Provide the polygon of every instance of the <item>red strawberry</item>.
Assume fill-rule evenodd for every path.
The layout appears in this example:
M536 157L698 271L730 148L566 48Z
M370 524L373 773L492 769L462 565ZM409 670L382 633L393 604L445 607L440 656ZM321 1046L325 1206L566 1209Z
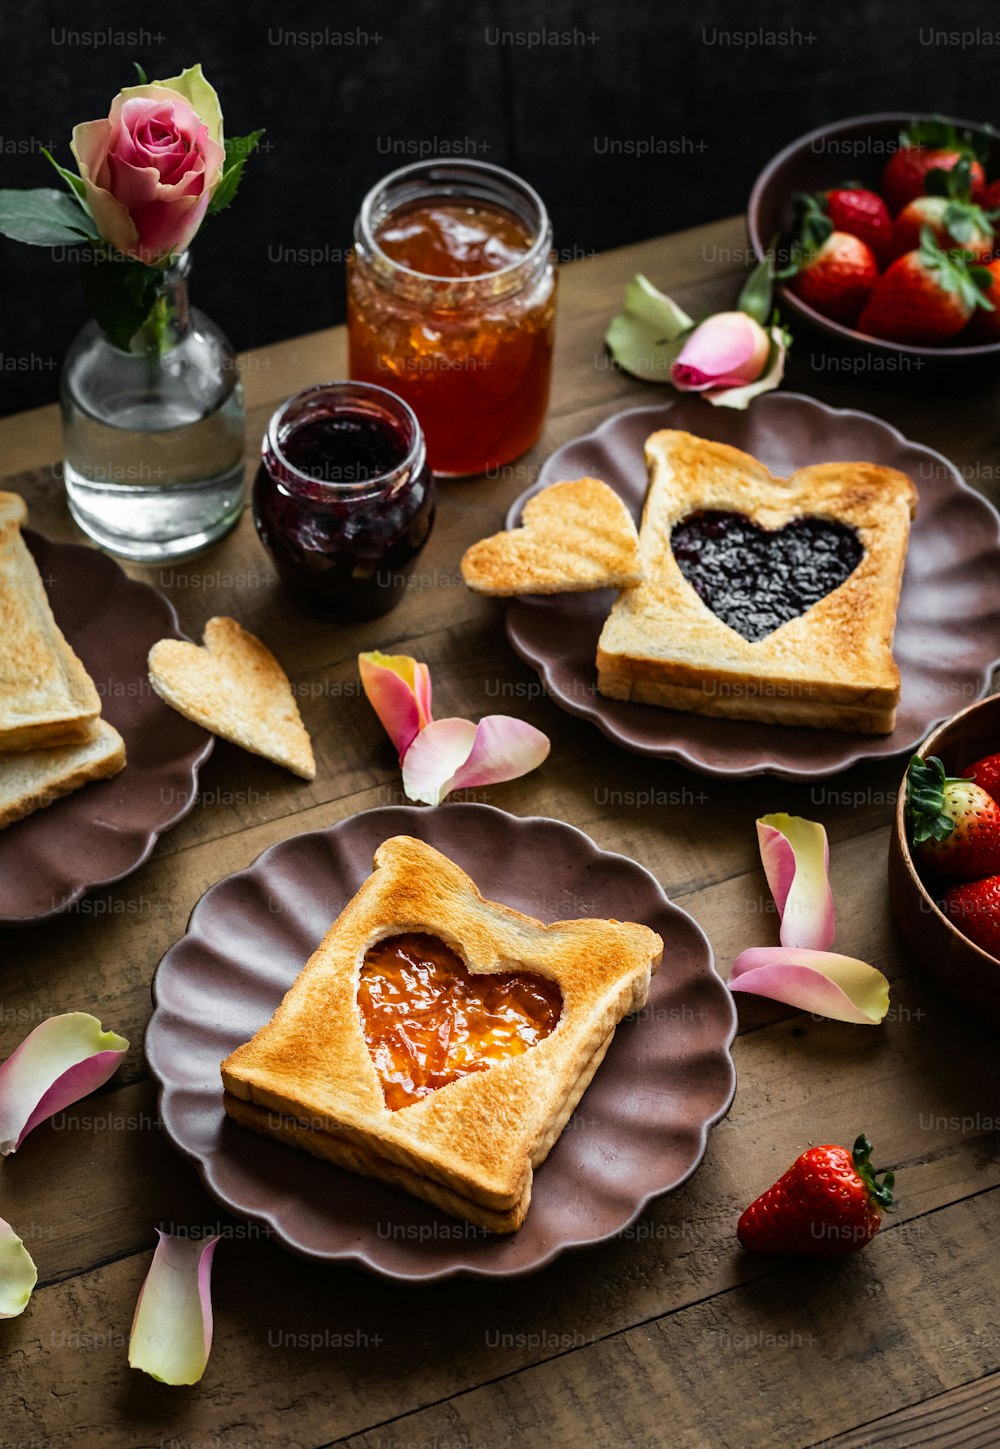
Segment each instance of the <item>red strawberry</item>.
M745 1210L738 1221L737 1236L743 1247L758 1252L817 1258L840 1258L864 1248L879 1229L883 1211L893 1211L894 1174L886 1171L881 1182L870 1164L871 1142L861 1133L850 1152L838 1145L815 1146L799 1156L785 1174Z
M1000 804L1000 752L982 758L963 770L963 776L971 779L982 789L996 801Z
M962 252L945 252L938 245L928 227L922 233L920 248L898 258L881 277L857 323L858 330L876 337L904 343L931 343L947 341L961 331L979 306L992 311L992 305L983 293L990 279L984 268L970 263Z
M931 118L910 125L900 134L900 149L893 154L882 172L881 189L890 210L895 214L909 202L925 192L927 174L933 169L949 171L964 157L969 161L973 200L978 200L985 187L985 176L982 166L975 155L972 138L968 133L959 134L951 124L938 118Z
M822 194L822 203L836 231L845 232L857 237L869 247L881 266L888 258L892 232L892 221L884 200L874 191L853 185L832 189Z
M860 239L845 232L832 231L816 250L801 253L788 283L796 295L825 316L848 325L853 325L878 280L878 267L870 248Z
M983 270L989 277L989 281L984 287L983 294L987 301L992 304L993 310L978 308L970 322L967 335L970 342L993 342L1000 341L1000 259L983 263Z
M943 878L954 881L972 881L1000 873L1000 807L984 789L970 779L946 777L942 762L934 755L925 760L914 754L907 771L906 816L911 835L913 854L918 863Z
M988 183L977 198L980 205L987 210L993 210L1000 209L1000 179Z
M945 912L965 936L988 954L1000 961L1000 874L988 878L954 886L945 893L942 903Z
M968 159L962 157L951 170L933 169L926 174L927 194L910 201L898 214L892 226L891 249L894 257L919 247L923 226L929 227L939 245L946 249L958 247L978 258L990 257L994 248L994 231L991 214L971 201L971 169Z

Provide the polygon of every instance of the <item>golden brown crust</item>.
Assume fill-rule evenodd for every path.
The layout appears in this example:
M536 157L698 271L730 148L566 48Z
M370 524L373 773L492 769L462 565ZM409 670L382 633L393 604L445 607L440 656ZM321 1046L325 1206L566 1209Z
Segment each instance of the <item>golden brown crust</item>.
M269 1024L221 1063L226 1093L256 1108L254 1127L302 1146L302 1131L314 1134L308 1149L342 1163L354 1156L371 1164L373 1174L399 1183L453 1212L448 1202L476 1205L490 1231L511 1231L492 1224L527 1211L533 1168L544 1158L597 1067L620 1019L645 1003L649 981L662 953L662 939L645 926L614 921L580 920L546 924L483 897L462 869L424 842L401 836L385 841L376 852L374 870L342 912L291 987ZM528 1051L461 1079L398 1111L389 1111L363 1035L357 1003L358 974L366 952L378 939L411 931L437 936L459 953L472 972L522 969L555 979L564 995L562 1013L555 1031Z
M550 485L527 501L520 526L479 541L467 550L460 564L465 582L474 591L493 596L587 591L607 587L630 587L641 579L638 535L632 518L620 497L606 483L587 477Z
M306 780L315 778L315 764L310 740L284 670L262 642L229 617L210 618L204 629L204 647L173 639L161 640L151 648L148 661L150 681L156 693L181 714L240 747L278 763Z
M899 697L899 674L890 650L916 490L906 474L867 463L830 463L799 469L787 479L774 478L760 462L736 448L665 429L647 439L646 458L651 477L640 534L646 582L619 597L602 632L597 652L598 686L603 694L704 714L875 733L891 732ZM698 509L734 510L773 530L804 514L836 519L856 529L865 552L859 565L844 583L804 613L757 642L749 642L714 615L682 575L670 547L671 528L679 520Z
M64 637L53 616L42 579L20 532L28 510L18 494L0 492L0 752L25 751L86 740L101 712L101 700L86 670Z
M104 720L98 720L90 738L81 744L0 755L0 829L65 796L88 782L113 776L126 766L125 743L117 731Z

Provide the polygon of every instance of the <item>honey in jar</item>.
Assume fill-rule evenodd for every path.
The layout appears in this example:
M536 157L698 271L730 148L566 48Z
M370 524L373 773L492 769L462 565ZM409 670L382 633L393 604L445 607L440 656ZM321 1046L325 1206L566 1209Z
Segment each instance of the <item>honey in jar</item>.
M532 972L470 973L462 959L443 941L427 934L408 933L380 941L367 952L359 978L358 1005L365 1038L382 1085L386 1105L393 1111L410 1105L443 1086L525 1052L548 1036L558 1023L562 1007L562 995L555 982Z
M355 249L348 265L348 332L351 377L388 387L411 405L425 434L429 464L436 473L465 476L495 469L528 451L541 433L548 402L555 321L556 276L550 253L552 231L542 202L528 185L500 168L476 162L419 163L392 174L365 198L355 229Z

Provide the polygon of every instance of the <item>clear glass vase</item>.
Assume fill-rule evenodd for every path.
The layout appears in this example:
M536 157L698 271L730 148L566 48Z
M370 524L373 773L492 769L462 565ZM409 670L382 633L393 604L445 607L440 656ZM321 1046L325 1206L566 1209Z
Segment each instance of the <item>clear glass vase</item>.
M188 253L184 253L164 273L160 296L126 352L112 344L93 320L81 330L67 354L60 377L65 481L70 510L80 527L98 544L121 557L147 562L191 556L218 540L236 524L243 506L245 426L242 386L233 349L220 329L187 301Z

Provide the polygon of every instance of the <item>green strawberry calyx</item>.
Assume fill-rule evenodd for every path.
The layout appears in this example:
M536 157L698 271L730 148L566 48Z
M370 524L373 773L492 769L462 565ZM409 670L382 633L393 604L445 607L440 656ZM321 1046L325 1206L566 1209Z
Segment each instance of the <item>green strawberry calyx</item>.
M900 142L903 147L918 147L930 150L955 151L984 163L988 160L993 133L990 126L984 126L981 133L968 130L960 131L946 118L935 115L913 121L900 132Z
M906 818L911 830L913 844L918 845L928 841L943 841L951 835L955 828L955 821L945 810L947 785L968 784L968 780L947 776L942 762L936 755L924 759L915 753L911 758L906 777L907 794L906 803Z
M972 183L970 161L963 156L950 170L935 168L928 171L925 181L926 194L945 199L950 203L943 212L943 223L949 235L960 245L994 235L993 223L999 212L986 210L972 201Z
M893 1171L886 1171L880 1174L876 1172L871 1163L872 1143L862 1132L857 1138L852 1148L852 1158L855 1169L866 1187L871 1198L883 1211L892 1212L896 1210L893 1195L895 1179Z
M985 294L992 282L992 275L986 267L975 264L971 254L959 248L945 251L938 244L932 228L926 225L921 228L921 237L918 255L925 270L932 273L943 290L956 293L966 305L994 312L994 305Z
M775 272L775 278L784 280L795 276L809 264L834 232L834 225L817 196L806 193L797 193L793 202L796 218L795 232L787 265Z

